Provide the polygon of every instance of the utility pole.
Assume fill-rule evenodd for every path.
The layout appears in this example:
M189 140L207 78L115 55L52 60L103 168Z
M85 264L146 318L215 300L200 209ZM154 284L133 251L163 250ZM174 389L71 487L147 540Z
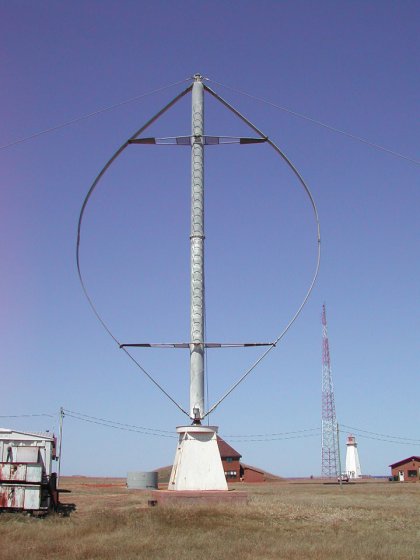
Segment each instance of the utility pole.
M342 467L341 463L340 446L340 440L339 425L337 421L337 442L338 462L338 470L340 487L342 487Z
M64 416L65 416L63 407L60 407L60 411L59 430L59 453L58 457L57 478L57 489L59 486L61 468L62 448L63 423Z

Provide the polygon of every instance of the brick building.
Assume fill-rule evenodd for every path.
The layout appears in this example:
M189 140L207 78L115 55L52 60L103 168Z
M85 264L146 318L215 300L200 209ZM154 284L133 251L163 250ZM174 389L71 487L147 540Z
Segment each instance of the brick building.
M250 483L259 482L266 482L266 477L265 472L261 470L251 466L241 463L240 465L241 479L245 482L252 482Z
M393 480L408 481L415 482L420 480L420 456L412 456L397 462L390 465L392 477L395 479Z
M240 481L241 473L241 468L240 463L241 455L237 451L224 441L221 437L217 436L217 440L220 454L226 478L228 482L233 482Z
M265 482L266 478L264 471L248 465L246 465L240 462L242 455L232 447L219 436L217 438L219 450L226 478L228 482L237 482L241 481L246 482Z

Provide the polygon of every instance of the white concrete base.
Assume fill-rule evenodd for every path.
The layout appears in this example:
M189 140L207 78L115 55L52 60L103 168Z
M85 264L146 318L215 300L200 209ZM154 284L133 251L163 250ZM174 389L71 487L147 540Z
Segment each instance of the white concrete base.
M182 426L177 428L179 439L177 449L169 483L168 490L185 491L228 490L227 484L217 442L217 427L211 426Z

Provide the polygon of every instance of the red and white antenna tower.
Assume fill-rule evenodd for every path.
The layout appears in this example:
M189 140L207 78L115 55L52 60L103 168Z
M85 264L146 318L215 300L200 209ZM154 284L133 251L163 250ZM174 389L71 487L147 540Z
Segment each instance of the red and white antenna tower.
M336 417L335 402L330 360L329 343L327 329L326 310L324 303L322 313L322 453L322 462L321 475L325 477L336 477L338 474L339 454L338 445L338 429Z

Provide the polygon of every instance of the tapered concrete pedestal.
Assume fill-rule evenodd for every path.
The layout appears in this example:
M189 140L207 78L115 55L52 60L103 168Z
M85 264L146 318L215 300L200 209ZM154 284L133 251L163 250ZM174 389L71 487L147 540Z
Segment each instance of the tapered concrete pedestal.
M217 427L209 426L194 425L177 427L179 438L174 462L168 487L168 491L216 491L227 492L228 488L217 442Z

